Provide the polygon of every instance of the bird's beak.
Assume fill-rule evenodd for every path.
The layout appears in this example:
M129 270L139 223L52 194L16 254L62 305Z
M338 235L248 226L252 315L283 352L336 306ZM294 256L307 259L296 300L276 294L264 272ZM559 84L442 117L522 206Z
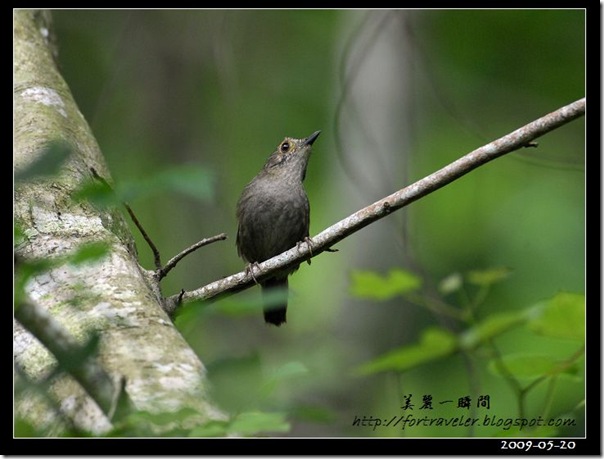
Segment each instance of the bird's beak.
M312 145L313 143L317 138L320 135L321 131L317 131L315 132L305 139L304 144L307 145Z

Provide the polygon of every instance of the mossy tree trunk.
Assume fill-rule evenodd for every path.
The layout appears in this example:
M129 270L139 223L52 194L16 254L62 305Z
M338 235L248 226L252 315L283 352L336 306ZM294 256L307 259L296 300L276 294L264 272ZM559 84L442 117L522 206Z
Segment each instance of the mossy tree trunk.
M58 172L50 177L33 177L16 181L14 196L14 219L20 235L16 241L15 256L26 263L35 260L50 260L49 269L29 278L23 290L28 300L42 308L79 343L85 343L90 336L99 336L98 362L115 381L124 380L126 391L136 409L154 412L191 408L196 423L223 416L206 398L204 366L161 308L161 295L155 281L138 263L133 240L120 212L96 207L87 202L73 199L74 192L84 183L92 180L92 168L108 180L110 175L98 145L57 68L50 13L30 10L15 10L14 15L14 171L17 175L37 160L49 144L59 141L68 146L71 153ZM60 377L52 377L49 393L51 397L31 395L32 391L16 392L17 414L36 426L58 434L66 424L98 433L111 429L111 421L73 378L62 372ZM14 335L14 351L17 374L37 382L47 379L57 366L57 359L15 320ZM89 243L102 243L110 249L98 261L81 264L69 263L69 255Z

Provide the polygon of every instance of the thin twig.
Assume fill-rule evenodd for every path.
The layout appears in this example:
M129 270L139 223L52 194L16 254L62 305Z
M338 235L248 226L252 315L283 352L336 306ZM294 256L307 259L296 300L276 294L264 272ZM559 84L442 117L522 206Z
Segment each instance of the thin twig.
M142 226L138 220L134 213L130 207L127 203L123 202L123 204L131 218L134 223L149 246L153 254L154 258L154 262L156 269L161 270L162 268L161 259L159 251Z
M172 258L167 263L163 268L161 266L156 272L156 277L158 281L164 278L176 265L180 260L189 254L202 247L221 240L226 240L228 236L224 233L223 233L207 238L203 239L184 250Z
M168 261L166 265L162 266L160 253L156 246L148 235L131 208L126 202L122 202L130 217L135 225L150 248L153 254L155 267L156 268L155 275L158 282L162 279L172 270L181 259L198 249L204 246L220 240L224 240L228 237L224 233L208 238L202 240L184 250ZM97 172L94 168L90 168L91 172L95 178L114 193L115 192L106 180L101 176Z
M161 270L162 268L161 259L159 251L144 229L131 208L126 202L122 202L132 220L149 246L153 254L154 258L154 263L157 270ZM97 172L94 168L90 168L91 171L95 179L99 180L104 185L110 189L114 194L115 192L109 183L101 176Z
M477 168L505 154L533 144L533 140L585 114L586 99L582 98L526 125L496 140L473 151L426 177L362 209L331 226L312 238L312 256L309 249L309 244L293 248L259 264L253 276L260 282L278 271L292 267L329 249L338 242L368 225L413 202L428 194L437 190ZM244 270L195 290L168 297L166 301L168 308L178 303L179 298L184 302L194 300L205 300L227 292L240 291L256 284L248 271Z

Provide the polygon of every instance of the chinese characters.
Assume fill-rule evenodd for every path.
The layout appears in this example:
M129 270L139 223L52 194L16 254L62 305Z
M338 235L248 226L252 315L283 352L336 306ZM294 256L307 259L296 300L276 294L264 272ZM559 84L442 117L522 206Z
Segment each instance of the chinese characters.
M473 402L477 408L490 409L490 395L479 395L475 402L468 394L457 398L457 408L471 409ZM426 394L421 396L421 405L419 405L419 410L430 410L434 409L434 401L433 396L429 394ZM415 405L413 402L413 394L403 394L403 402L400 408L404 411L413 410L415 409ZM455 400L440 400L436 402L440 405L444 405L450 403L455 403Z

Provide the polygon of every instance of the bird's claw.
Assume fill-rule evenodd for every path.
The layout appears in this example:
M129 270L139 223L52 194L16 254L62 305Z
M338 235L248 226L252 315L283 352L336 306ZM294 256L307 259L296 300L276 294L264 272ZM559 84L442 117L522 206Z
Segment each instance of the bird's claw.
M251 275L252 278L256 284L260 284L256 278L254 272L254 268L259 269L260 269L259 266L258 262L252 262L247 265L245 269L246 275Z
M312 248L313 244L311 238L307 236L302 240L297 243L297 247L298 251L300 250L301 246L301 244L305 243L308 245L308 249L311 257L311 259L313 255ZM310 258L306 261L309 265L311 264L311 260Z

